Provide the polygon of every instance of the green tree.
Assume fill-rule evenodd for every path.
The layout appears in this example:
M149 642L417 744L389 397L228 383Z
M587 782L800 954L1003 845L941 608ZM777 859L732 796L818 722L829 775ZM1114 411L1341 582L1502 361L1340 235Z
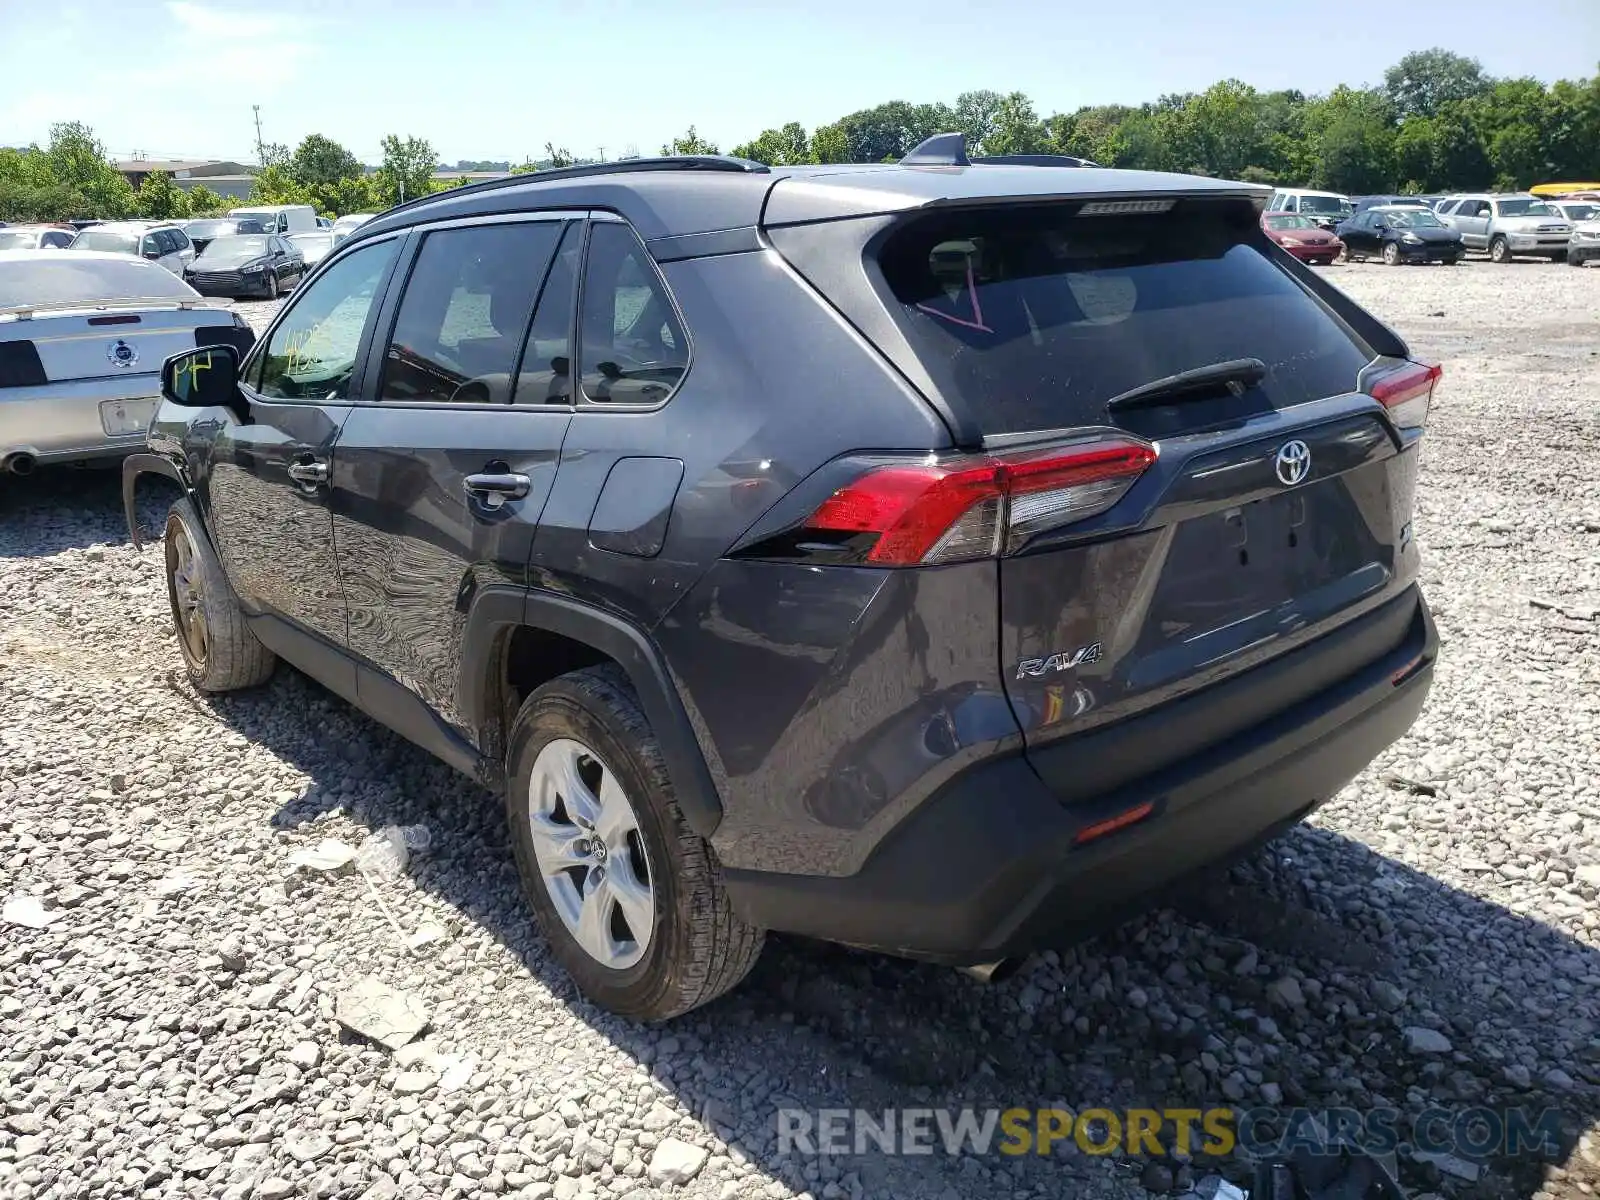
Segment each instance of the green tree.
M1253 87L1233 78L1215 84L1199 95L1188 98L1172 121L1174 131L1182 145L1180 156L1186 160L1189 169L1224 178L1238 178L1247 166L1259 162L1265 157L1264 134L1260 97Z
M287 164L290 175L301 185L311 189L319 185L330 185L362 176L362 165L350 151L322 134L309 134L297 147Z
M984 89L965 92L957 96L953 110L953 128L963 132L969 155L995 153L988 144L998 128L1004 97L996 91Z
M850 146L848 134L839 122L817 128L810 139L810 150L813 161L823 165L850 162Z
M717 146L699 135L695 126L691 125L687 133L662 146L661 152L662 156L713 155L720 153Z
M433 175L436 169L437 159L432 147L426 140L415 137L402 138L391 134L382 139L382 162L375 176L376 193L381 204L386 207L427 194L433 190Z
M1315 165L1310 184L1352 194L1379 193L1392 190L1395 182L1394 152L1396 131L1391 108L1382 92L1339 86L1327 97L1310 105L1307 122L1316 146Z
M204 185L201 184L187 190L190 211L190 215L194 217L223 215L231 205L229 200Z
M982 143L981 153L991 155L1044 153L1048 151L1049 139L1044 125L1038 117L1032 101L1020 91L1003 96L995 110L989 131Z
M1492 86L1479 61L1439 48L1408 53L1385 72L1384 93L1400 120L1416 117L1432 117L1447 103L1470 99L1485 94Z
M778 129L768 129L752 142L735 147L731 152L734 156L749 159L769 165L793 165L811 162L811 146L805 128L797 122L790 122Z
M258 171L254 178L250 198L253 204L310 204L314 201L311 192L294 179L286 166L279 164L271 164Z
M156 219L174 219L187 217L191 210L191 197L173 183L171 174L158 170L148 174L142 182L136 196L136 210L141 217Z
M103 147L86 125L74 122L64 122L51 126L49 143L44 153L44 165L48 171L48 181L61 185L81 195L97 217L118 218L129 216L136 207L133 189L126 179L108 161Z

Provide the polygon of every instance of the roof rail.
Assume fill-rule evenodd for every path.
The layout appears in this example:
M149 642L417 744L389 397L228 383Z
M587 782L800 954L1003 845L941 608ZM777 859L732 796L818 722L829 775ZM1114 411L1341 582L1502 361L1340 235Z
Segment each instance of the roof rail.
M380 216L451 196L487 192L504 187L613 174L679 170L695 170L740 173L769 173L770 167L754 161L727 155L683 155L627 159L514 174L426 194L384 210Z
M931 136L920 143L899 160L901 166L967 166L971 164L967 155L964 134L960 132L949 132Z
M1066 155L1044 154L1009 154L968 157L964 134L959 132L936 134L922 141L900 160L900 165L923 166L1019 165L1049 167L1093 167L1098 165L1088 160Z
M971 160L974 165L1022 165L1048 167L1095 167L1099 165L1087 159L1072 156L1049 154L1023 154L981 156Z

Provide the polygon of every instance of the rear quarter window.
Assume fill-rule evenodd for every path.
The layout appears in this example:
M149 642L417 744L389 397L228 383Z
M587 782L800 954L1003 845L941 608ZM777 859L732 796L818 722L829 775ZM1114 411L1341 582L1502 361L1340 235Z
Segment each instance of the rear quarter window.
M1211 203L1166 213L1129 216L1076 216L1077 205L975 210L916 219L886 239L878 259L898 317L930 375L972 409L986 434L1001 434L1109 422L1107 400L1129 389L1178 372L1239 358L1259 358L1268 369L1257 400L1277 409L1353 390L1373 352L1270 258L1253 207Z

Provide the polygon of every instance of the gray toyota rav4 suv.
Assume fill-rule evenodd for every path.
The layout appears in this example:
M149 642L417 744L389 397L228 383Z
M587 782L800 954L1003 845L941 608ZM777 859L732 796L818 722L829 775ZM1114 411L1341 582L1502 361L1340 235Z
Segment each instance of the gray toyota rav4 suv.
M642 160L497 180L406 203L366 223L322 262L251 349L205 347L170 358L147 449L124 469L129 511L141 472L164 472L182 486L162 542L179 647L195 685L212 691L261 683L279 656L418 744L502 793L529 903L556 955L591 1000L634 1018L667 1018L710 1000L746 975L769 929L980 969L1116 918L1163 885L1266 840L1308 815L1413 723L1428 691L1438 641L1419 588L1412 518L1419 446L1439 368L1413 360L1399 336L1269 242L1258 225L1267 190L1205 178L967 157L958 135L944 135L896 164L773 169L719 156Z

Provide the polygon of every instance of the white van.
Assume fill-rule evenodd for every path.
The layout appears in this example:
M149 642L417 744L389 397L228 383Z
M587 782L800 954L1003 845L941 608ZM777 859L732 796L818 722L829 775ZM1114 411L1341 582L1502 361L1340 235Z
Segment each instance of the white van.
M1277 190L1268 202L1267 211L1297 213L1307 217L1319 225L1329 228L1351 217L1355 211L1348 196L1336 193L1306 189L1293 189L1283 188Z
M268 233L286 234L292 232L312 232L319 228L315 209L309 205L265 205L230 210L228 217L258 220Z

